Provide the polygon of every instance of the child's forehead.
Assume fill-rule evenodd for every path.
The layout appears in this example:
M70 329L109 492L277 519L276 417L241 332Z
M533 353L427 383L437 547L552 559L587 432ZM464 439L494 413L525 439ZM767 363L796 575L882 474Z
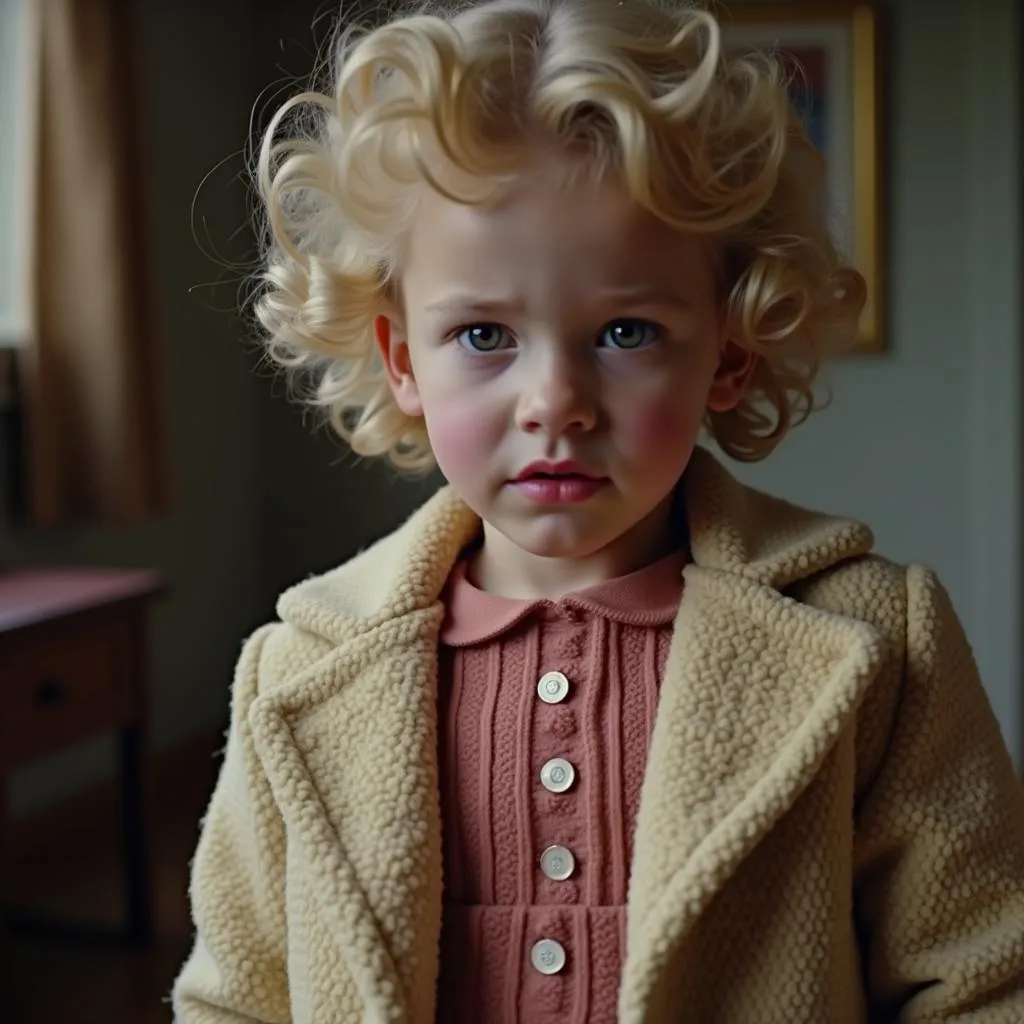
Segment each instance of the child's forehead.
M572 285L631 286L684 276L705 276L711 259L707 238L673 228L634 202L627 189L612 178L567 187L556 179L528 179L488 203L474 205L455 202L426 189L412 225L403 271L421 282L450 278L513 285L535 279Z

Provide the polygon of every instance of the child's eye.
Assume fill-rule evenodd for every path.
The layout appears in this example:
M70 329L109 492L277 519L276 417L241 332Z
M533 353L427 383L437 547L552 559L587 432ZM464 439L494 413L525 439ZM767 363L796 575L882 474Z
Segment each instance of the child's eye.
M659 339L661 332L657 326L647 321L641 320L618 320L609 324L602 330L599 341L600 347L604 347L622 350L632 350L648 346Z
M496 324L475 324L460 329L453 335L460 345L468 350L478 352L491 352L507 347L508 333L505 329Z

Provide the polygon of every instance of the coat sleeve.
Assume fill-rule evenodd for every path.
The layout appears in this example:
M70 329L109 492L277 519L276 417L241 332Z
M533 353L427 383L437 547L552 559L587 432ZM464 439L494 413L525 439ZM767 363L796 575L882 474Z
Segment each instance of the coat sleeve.
M284 829L274 800L255 751L248 723L248 711L259 690L260 660L267 639L276 627L271 625L257 632L245 644L236 671L232 694L231 724L222 769L203 823L192 867L190 894L196 934L193 949L173 987L172 1000L175 1024L287 1024L291 1020L286 965L284 891Z
M903 690L886 757L858 816L856 900L872 1019L905 1022L955 1021L982 1024L1024 1021L1024 790L1015 773L962 630L945 591L931 572L913 567L907 573L907 643Z

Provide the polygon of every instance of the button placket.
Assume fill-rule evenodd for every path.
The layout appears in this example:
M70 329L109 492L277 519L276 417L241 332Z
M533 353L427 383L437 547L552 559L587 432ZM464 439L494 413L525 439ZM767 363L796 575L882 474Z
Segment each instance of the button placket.
M549 744L552 739L564 745L560 751L547 746L541 756L547 758L538 771L542 789L554 795L552 807L559 807L558 816L573 812L575 801L569 794L577 782L576 751L572 738L577 730L555 730L554 725L566 715L575 718L576 681L572 678L582 652L582 638L575 637L571 648L565 649L564 638L560 638L549 653L556 662L567 659L565 670L557 669L542 671L536 685L536 698L552 710L541 712L541 722L549 723L552 728L546 729ZM541 877L556 885L561 897L549 890L548 900L553 898L559 903L573 901L574 884L571 880L578 870L576 855L564 842L565 834L560 827L553 835L550 827L556 823L550 820L539 846L542 851L535 863ZM530 950L530 963L540 975L558 975L567 968L567 947L549 933L542 932ZM578 621L578 616L566 615L570 622Z

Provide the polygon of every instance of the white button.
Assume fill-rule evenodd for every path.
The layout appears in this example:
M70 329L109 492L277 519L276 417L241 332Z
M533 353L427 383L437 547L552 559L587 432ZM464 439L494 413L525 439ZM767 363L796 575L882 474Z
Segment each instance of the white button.
M551 975L559 973L564 967L566 963L566 952L564 948L558 941L550 939L543 939L534 944L531 950L531 963L538 972L545 975Z
M561 758L554 758L545 763L540 772L541 783L549 791L555 793L563 793L571 788L575 780L575 769L569 761Z
M559 845L553 845L544 850L540 859L541 869L548 878L557 881L563 881L568 879L573 875L575 868L575 861L573 853L566 847Z
M538 684L538 694L541 700L549 704L556 704L565 700L568 695L570 686L568 679L562 672L554 671L543 675Z

